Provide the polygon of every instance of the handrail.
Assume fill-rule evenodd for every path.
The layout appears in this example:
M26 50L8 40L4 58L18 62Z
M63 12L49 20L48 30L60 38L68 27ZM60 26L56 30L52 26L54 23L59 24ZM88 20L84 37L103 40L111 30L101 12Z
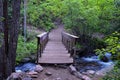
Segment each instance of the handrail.
M37 35L37 42L38 40L37 45L37 64L38 62L39 57L43 56L41 54L43 53L43 49L44 50L49 38L48 36L48 32L45 32L39 35Z
M70 33L62 32L62 41L66 48L70 54L71 57L73 53L72 52L73 46L74 48L77 42L77 39L80 38L74 35L68 34Z

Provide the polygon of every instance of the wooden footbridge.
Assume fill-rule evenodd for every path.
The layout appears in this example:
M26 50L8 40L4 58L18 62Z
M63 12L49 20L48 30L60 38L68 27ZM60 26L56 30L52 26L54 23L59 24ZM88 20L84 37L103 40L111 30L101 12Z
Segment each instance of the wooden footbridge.
M39 35L37 35L38 42L37 47L38 45L37 59L37 63L42 64L40 63L45 64L43 63L50 64L65 64L63 63L68 64L73 63L73 60L72 55L74 52L73 53L72 48L75 46L76 42L76 41L78 37L65 32L61 32L63 31L63 28L61 27L56 28L58 29L54 29L50 32L49 33L45 32Z

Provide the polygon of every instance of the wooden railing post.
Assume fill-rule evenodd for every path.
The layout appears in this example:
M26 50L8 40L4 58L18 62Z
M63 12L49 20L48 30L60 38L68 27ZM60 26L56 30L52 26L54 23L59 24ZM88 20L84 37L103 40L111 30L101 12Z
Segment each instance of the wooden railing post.
M38 64L39 52L39 47L40 41L38 37L37 38L37 64Z
M71 55L75 53L73 52L72 54L72 50L75 45L76 45L77 41L77 39L80 37L75 36L65 32L62 32L62 41L69 53L71 53Z
M41 58L42 56L43 50L44 50L47 43L49 39L48 40L49 36L48 38L48 34L49 33L45 32L39 35L37 35L37 41L38 39L37 44L37 64L40 56Z

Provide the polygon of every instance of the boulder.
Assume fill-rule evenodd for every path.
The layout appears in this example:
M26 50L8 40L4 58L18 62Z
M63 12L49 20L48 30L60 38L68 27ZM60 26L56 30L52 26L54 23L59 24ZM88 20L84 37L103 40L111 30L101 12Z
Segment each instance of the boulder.
M38 78L38 75L31 75L31 78Z
M36 65L34 72L35 71L39 73L43 71L43 67L40 65Z
M32 78L37 78L38 77L38 73L33 71L26 73Z
M87 70L87 73L93 75L95 74L95 71L91 70Z
M91 78L86 75L84 75L78 72L75 72L74 75L78 78L82 80L91 80Z
M110 60L105 56L104 56L100 59L104 62L108 62Z
M30 62L32 60L29 58L24 58L20 61L23 63Z
M91 78L85 75L83 75L82 78L82 80L93 80Z
M70 65L69 68L70 73L73 74L78 71L76 69L73 65Z
M88 70L85 72L83 72L81 73L90 77L93 77L94 76L96 72L93 70Z
M38 75L38 73L33 71L26 73L29 75Z
M82 74L78 72L75 72L74 74L77 78L82 79Z
M13 73L6 79L9 80L23 80L25 78L30 78L30 76L23 72L19 72L17 73Z
M21 80L34 80L31 78L24 78Z
M36 58L36 55L32 55L29 57L31 60L31 62L35 62Z
M16 72L23 72L20 70L16 70Z
M50 72L46 72L45 75L50 76L53 74Z

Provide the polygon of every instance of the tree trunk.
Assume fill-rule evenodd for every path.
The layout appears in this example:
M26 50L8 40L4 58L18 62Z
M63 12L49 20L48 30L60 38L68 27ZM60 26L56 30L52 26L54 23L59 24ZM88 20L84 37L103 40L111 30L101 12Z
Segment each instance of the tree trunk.
M2 35L4 34L4 40L2 44L0 44L0 66L1 64L0 69L0 80L6 80L7 77L14 71L15 71L15 66L16 52L18 37L19 26L20 10L20 6L21 0L12 0L12 23L10 23L11 25L8 29L8 5L9 1L7 0L0 0L0 17L4 17L4 21L2 23L0 20L0 29L1 30L5 32L3 33L0 31L0 37L1 39L1 33ZM4 27L4 30L3 29Z
M13 8L12 15L12 26L10 30L10 34L9 43L9 57L11 61L12 62L10 62L12 66L11 67L12 71L15 71L15 66L16 54L17 44L18 38L18 34L20 27L19 23L20 15L20 8L21 0L13 0L12 7Z
M2 48L3 42L3 36L2 38L3 30L3 24L2 20L3 14L3 2L4 1L0 0L0 65L3 65L3 46ZM0 80L3 80L3 68L4 70L3 66L0 66Z
M3 1L1 0L0 1L0 33L3 32L3 26L2 22L3 12L3 3L2 5Z
M7 78L7 72L6 74L7 70L7 63L8 49L8 2L9 1L5 0L3 2L3 9L4 7L3 12L4 22L3 20L4 24L3 22L4 30L4 46L3 59L3 69L4 67L3 71L3 75L4 73L3 77L6 78Z
M0 0L0 65L3 65L3 59L2 50L3 52L2 47L2 43L3 37L1 36L3 33L2 34L3 28L2 20L1 20L3 16L3 4L2 0ZM2 78L3 76L3 69L2 71L3 67L4 66L0 66L0 80L4 79Z
M26 40L27 32L27 28L26 23L27 25L26 17L27 19L27 12L26 14L27 10L27 0L24 0L24 43Z

